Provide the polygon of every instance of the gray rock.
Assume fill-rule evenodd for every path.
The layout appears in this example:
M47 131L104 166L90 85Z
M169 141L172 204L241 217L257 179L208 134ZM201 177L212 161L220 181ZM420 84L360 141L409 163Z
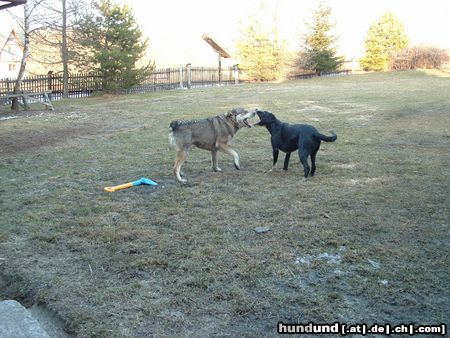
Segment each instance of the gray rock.
M260 226L255 228L254 227L255 232L260 233L264 233L269 231L270 229L270 227L266 226Z
M12 300L7 300L0 302L0 337L5 338L51 338L42 328L37 320L33 318L26 308L16 301Z

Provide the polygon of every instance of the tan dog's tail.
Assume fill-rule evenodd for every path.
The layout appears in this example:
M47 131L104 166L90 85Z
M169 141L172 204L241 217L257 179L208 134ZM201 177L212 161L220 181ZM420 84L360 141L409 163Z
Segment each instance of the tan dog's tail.
M180 126L179 121L172 121L169 126L169 130L172 131L173 131L178 128L179 124Z
M172 121L169 126L169 143L176 149L178 149L176 139L174 135L174 131L178 128L179 124L179 122L177 121Z

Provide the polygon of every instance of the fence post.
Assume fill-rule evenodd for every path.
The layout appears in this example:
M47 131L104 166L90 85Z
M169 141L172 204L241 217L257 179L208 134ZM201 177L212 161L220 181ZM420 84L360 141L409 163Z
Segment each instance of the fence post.
M47 89L49 90L53 90L52 87L52 77L53 71L49 71L48 74L48 78L47 80L48 84L47 88L48 87Z
M219 80L218 78L219 84L220 86L221 82L222 69L221 62L221 56L219 52L218 55L218 70L219 74L218 72Z
M187 88L190 89L191 87L191 63L189 63L186 65L187 77Z
M179 72L180 88L181 89L183 89L183 68L181 64L180 63Z
M232 67L234 67L234 76L235 84L239 84L239 75L238 64L236 64Z
M50 94L49 92L49 97L50 101L52 99L53 85L53 71L49 71L48 74L48 90L52 91L51 92Z

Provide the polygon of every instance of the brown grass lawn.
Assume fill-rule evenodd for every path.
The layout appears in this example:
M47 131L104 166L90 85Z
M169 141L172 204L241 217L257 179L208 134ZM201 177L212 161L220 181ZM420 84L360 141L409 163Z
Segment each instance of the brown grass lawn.
M6 283L2 297L14 297L28 304L43 303L65 321L67 330L78 337L275 336L277 321L300 323L404 323L447 324L450 317L449 219L450 79L418 72L404 72L292 81L276 84L256 84L55 102L56 112L35 111L17 114L17 118L0 121L0 273ZM323 144L318 156L317 176L302 183L298 156L292 156L290 171L267 172L271 165L271 150L268 132L260 127L241 131L232 142L241 157L242 171L235 170L229 155L219 154L222 173L211 172L209 152L193 149L184 169L190 184L181 187L172 177L174 153L166 140L170 120L206 117L222 113L233 107L260 108L272 111L283 121L315 124L323 133L332 128L339 137L335 143ZM146 176L160 183L159 188L141 186L113 193L103 192L103 187L130 181ZM253 231L256 226L270 226L270 232L260 234ZM3 106L0 117L13 115Z

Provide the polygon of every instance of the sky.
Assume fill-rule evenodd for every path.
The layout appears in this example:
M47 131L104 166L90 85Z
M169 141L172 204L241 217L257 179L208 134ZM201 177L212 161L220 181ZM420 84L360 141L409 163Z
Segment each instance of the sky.
M225 1L209 0L166 0L162 1L150 0L117 0L132 7L135 17L144 34L149 40L148 58L155 61L158 68L182 65L190 63L194 66L213 66L217 64L217 54L201 38L206 32L222 47L234 57L235 45L243 28L247 26L251 17L257 17L263 24L270 21L270 17L275 17L280 37L286 39L291 50L298 50L302 37L307 31L306 23L311 22L313 10L319 5L319 0L229 0ZM348 59L364 56L364 41L370 25L377 20L386 12L392 12L402 21L412 44L417 45L428 45L450 49L450 0L413 1L409 0L326 0L322 1L332 8L332 19L336 24L334 32L338 37L337 46L338 54L343 55ZM0 35L7 35L13 26L8 11L0 11ZM224 65L237 63L239 60L233 59L223 60ZM20 8L15 8L13 12L20 15Z

